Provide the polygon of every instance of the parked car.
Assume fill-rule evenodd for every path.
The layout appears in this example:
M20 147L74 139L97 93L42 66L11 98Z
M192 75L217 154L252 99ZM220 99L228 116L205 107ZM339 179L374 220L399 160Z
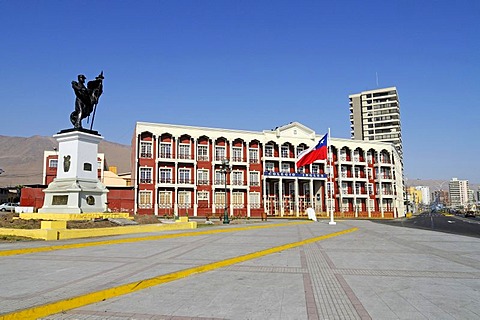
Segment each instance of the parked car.
M475 211L466 211L464 215L466 217L475 217Z
M19 203L2 203L4 204L0 204L0 211L5 212L5 211L9 211L13 212L15 211L15 207L19 206Z

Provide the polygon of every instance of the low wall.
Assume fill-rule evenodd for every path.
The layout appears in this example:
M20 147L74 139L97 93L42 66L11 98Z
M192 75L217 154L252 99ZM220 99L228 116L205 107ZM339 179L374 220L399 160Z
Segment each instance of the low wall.
M28 237L28 238L48 240L58 240L95 237L119 235L129 234L144 233L158 232L176 230L197 229L197 222L188 222L176 221L175 223L161 224L148 224L129 226L112 227L108 228L78 229L66 229L66 223L63 224L59 221L42 221L42 229L24 229L0 228L0 234L3 235Z
M29 220L35 219L36 220L53 220L72 221L100 219L114 218L118 218L133 219L129 213L20 213L19 215L20 219Z
M34 207L28 206L17 206L19 207L15 207L15 213L33 213L34 211Z

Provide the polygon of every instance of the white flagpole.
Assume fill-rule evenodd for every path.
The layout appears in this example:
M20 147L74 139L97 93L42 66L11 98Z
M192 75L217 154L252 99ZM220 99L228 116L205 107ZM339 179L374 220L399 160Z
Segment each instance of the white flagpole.
M334 172L332 164L332 160L334 160L330 158L331 153L330 140L330 128L328 128L327 146L327 150L328 154L327 155L327 162L329 165L329 178L330 188L329 193L330 197L329 202L330 200L330 220L329 225L336 225L336 223L334 220L334 214L333 183L332 177L334 173Z

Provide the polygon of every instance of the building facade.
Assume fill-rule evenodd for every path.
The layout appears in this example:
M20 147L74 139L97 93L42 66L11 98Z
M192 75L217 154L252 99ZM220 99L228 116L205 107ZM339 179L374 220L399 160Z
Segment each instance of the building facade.
M295 163L298 153L317 143L323 135L318 135L312 130L296 122L270 130L260 132L137 122L132 141L132 183L135 187L135 213L161 215L184 215L206 217L220 217L226 209L231 217L259 217L263 214L279 217L293 217L304 216L307 208L312 207L319 216L327 216L332 205L336 217L379 217L392 218L404 215L402 168L400 156L392 144L375 141L360 141L334 138L330 139L329 159L316 162L310 165L296 169ZM228 170L221 163L226 159L230 160ZM333 198L329 197L331 187L333 191Z
M430 188L427 186L416 186L415 188L421 192L421 197L420 204L424 205L425 206L430 205L431 201L430 192Z
M449 189L450 205L452 208L456 208L465 207L468 203L468 192L469 188L468 184L468 180L460 180L457 178L453 178L449 183Z
M389 142L394 144L401 158L403 158L403 152L400 115L400 105L396 87L389 87L387 88L365 91L355 94L349 95L350 109L351 138L355 140L376 141Z
M437 205L441 205L444 207L448 207L450 204L449 199L449 195L448 191L444 190L435 190L432 194L433 203Z

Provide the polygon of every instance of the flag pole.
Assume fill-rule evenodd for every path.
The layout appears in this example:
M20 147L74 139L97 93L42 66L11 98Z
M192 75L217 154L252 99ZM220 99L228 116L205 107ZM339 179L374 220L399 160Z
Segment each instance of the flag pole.
M327 147L328 153L327 158L327 162L329 165L329 180L330 186L329 190L330 202L330 220L329 225L336 225L336 223L334 220L334 209L333 188L333 183L332 177L334 173L332 162L333 159L330 158L331 153L330 138L330 128L328 128Z

